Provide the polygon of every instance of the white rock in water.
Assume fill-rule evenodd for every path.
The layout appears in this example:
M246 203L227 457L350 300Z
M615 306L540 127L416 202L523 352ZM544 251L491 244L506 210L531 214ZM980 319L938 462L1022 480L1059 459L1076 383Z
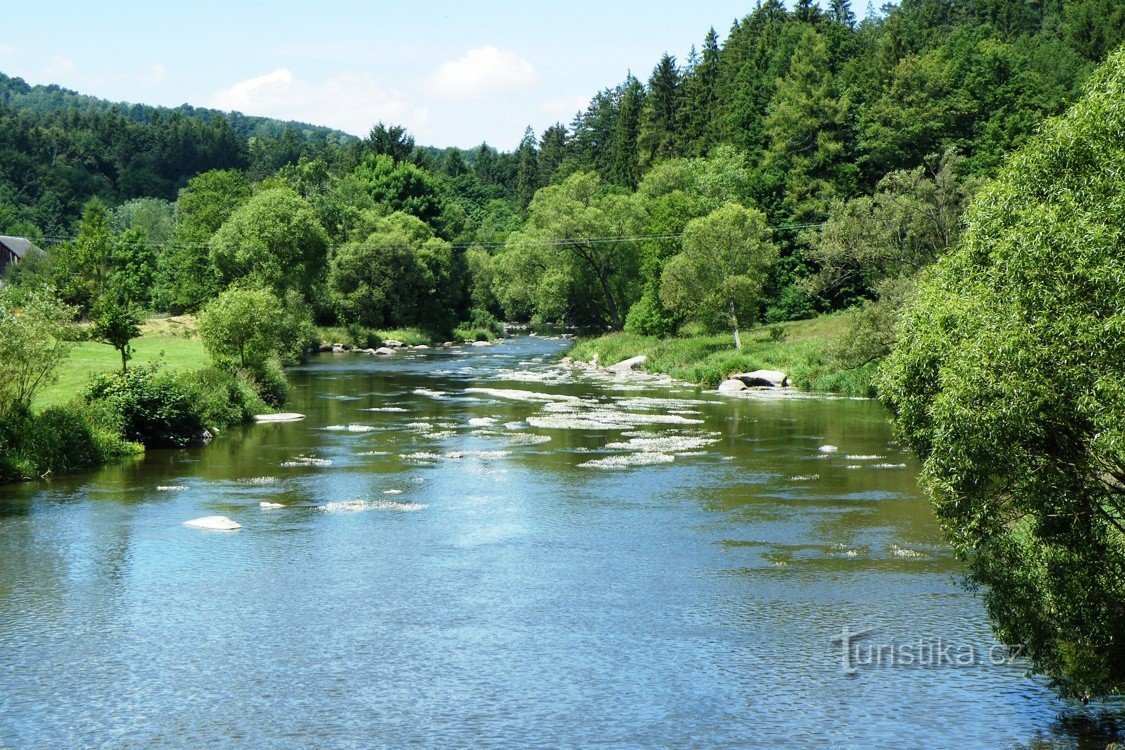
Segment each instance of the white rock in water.
M838 447L834 445L827 444L819 447L819 452L823 454L832 454L838 452Z
M613 372L631 372L638 366L644 364L647 360L647 355L638 355L606 367L605 370Z
M379 348L375 350L374 354L380 356L392 356L396 354L395 350L391 348L385 346Z
M747 388L746 384L740 380L732 379L728 379L719 384L717 391L721 394L726 394L737 393L746 390Z
M275 414L266 414L256 415L254 418L257 423L274 423L299 421L305 419L305 415L297 413L279 413Z
M430 349L429 345L421 344L414 347L412 347L416 350L426 350Z
M224 516L208 516L186 521L182 524L190 527L212 530L236 530L241 528L240 524Z
M757 370L752 372L734 374L729 376L732 379L740 380L750 387L773 387L778 388L785 387L790 384L787 375L781 371L771 370Z
M402 490L396 489L391 489L387 490L383 490L383 494L389 495L393 495L402 494Z
M471 345L475 347L491 346L493 344L489 341L474 341Z
M282 508L285 506L280 503L261 501L259 505L260 508L265 509L273 509Z

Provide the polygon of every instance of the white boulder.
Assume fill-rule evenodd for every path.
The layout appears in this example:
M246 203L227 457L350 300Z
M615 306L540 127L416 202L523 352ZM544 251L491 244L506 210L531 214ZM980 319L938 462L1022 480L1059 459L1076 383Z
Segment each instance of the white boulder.
M207 516L183 522L183 525L202 529L227 531L240 529L241 525L229 518L224 516Z
M734 374L729 376L730 379L736 379L741 381L749 387L766 387L781 388L789 385L789 380L787 376L784 372L773 370L758 370L750 372Z
M394 356L396 353L394 349L385 346L379 348L374 351L374 354L380 356Z
M263 509L277 509L285 507L283 504L274 502L263 501L259 503L259 507Z
M619 373L630 372L647 361L647 355L638 355L606 367L605 370Z
M403 342L396 340L386 340L384 342L385 346L393 348L399 348L403 346Z
M743 381L734 379L723 380L718 387L717 391L721 394L732 394L747 390L747 386Z
M818 449L820 453L825 454L833 454L838 452L838 447L830 444L826 444L819 447Z

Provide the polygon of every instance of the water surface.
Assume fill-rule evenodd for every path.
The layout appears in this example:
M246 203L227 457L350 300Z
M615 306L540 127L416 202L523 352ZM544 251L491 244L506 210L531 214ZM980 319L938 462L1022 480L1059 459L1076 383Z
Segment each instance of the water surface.
M582 377L553 367L562 342L522 337L495 347L409 353L388 361L355 355L325 356L291 374L293 409L309 415L305 422L233 429L204 450L153 451L141 462L48 483L0 488L0 747L779 747L1093 747L1086 715L1065 709L1018 663L860 665L846 676L836 633L873 628L863 644L944 643L986 654L993 643L979 602L958 584L959 572L915 483L917 466L893 440L885 413L876 402L838 399L727 399L657 382ZM236 533L185 528L182 521L217 513L244 524Z

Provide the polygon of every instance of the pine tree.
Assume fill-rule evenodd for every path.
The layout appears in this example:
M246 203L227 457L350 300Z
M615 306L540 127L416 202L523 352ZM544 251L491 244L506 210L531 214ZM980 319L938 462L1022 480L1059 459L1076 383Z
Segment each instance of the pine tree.
M516 152L518 159L516 186L516 202L520 209L527 208L540 184L537 142L535 134L532 128L528 126Z
M567 128L561 124L557 123L545 129L540 141L538 165L539 186L541 187L551 184L554 180L567 154Z
M850 0L830 0L828 14L830 19L849 28L854 28L856 21L856 17L851 8L851 4Z
M842 159L844 148L842 130L848 106L847 100L836 97L823 37L812 28L807 28L801 37L793 54L788 73L779 83L765 122L768 144L763 166L781 171L785 180L785 206L795 220L820 219L836 191L837 168Z
M717 33L711 27L704 41L702 53L694 65L690 67L683 83L684 91L680 130L684 138L685 153L696 156L706 156L715 140L714 123L716 116L716 87L719 75L719 61L720 51Z
M820 10L816 0L796 0L794 10L794 14L798 20L807 23L814 23L820 18Z
M630 74L620 88L620 101L618 115L615 125L613 148L613 162L611 182L631 188L635 188L640 177L639 152L638 142L641 118L645 101L645 91L640 81Z
M678 114L680 102L680 74L676 67L675 58L665 53L655 68L650 78L638 138L641 164L646 167L657 161L675 156L679 153L678 124Z

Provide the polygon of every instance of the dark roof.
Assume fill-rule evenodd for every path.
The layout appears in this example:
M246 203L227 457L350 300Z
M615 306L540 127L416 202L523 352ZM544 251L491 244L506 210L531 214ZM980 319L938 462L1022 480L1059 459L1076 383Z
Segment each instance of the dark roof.
M44 252L27 238L7 236L0 236L0 245L10 251L19 259L23 259L29 251L41 253Z

